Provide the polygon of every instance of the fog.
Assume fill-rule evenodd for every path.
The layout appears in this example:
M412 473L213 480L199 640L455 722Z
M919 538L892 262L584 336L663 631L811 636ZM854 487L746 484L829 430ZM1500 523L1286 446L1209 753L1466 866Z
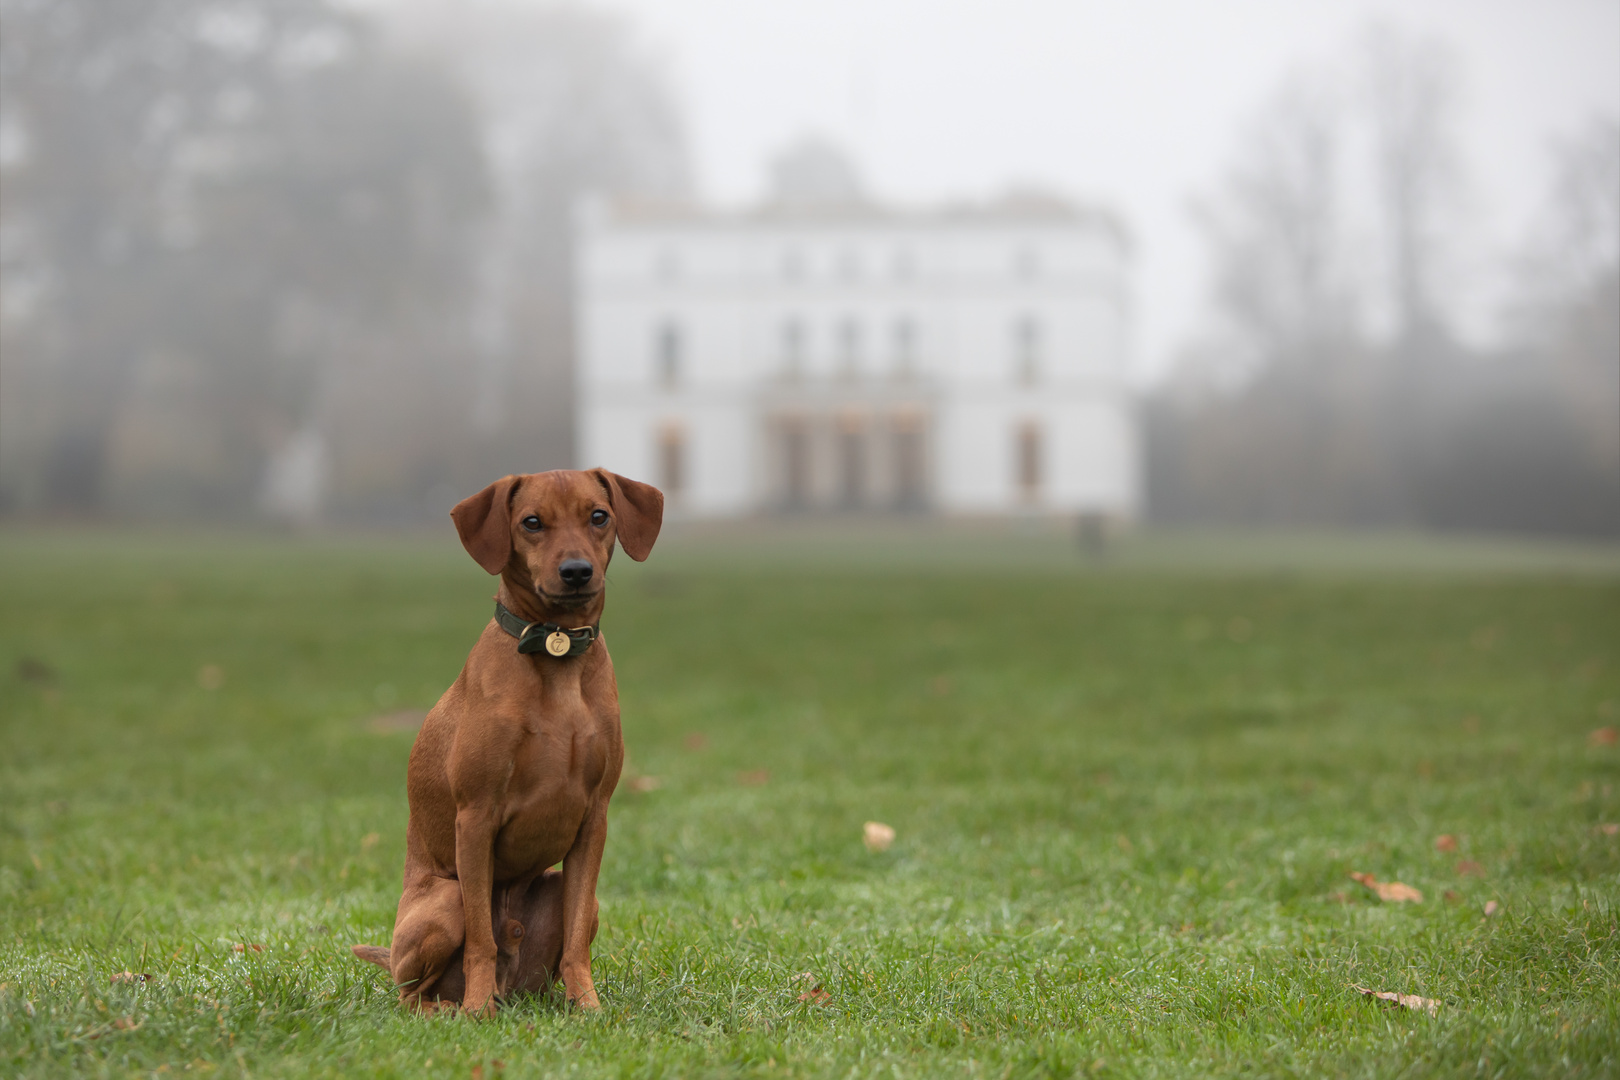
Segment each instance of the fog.
M690 485L689 515L815 510L1080 515L1167 524L1415 527L1614 536L1620 525L1620 5L1288 4L823 3L648 0L603 4L167 0L109 11L89 0L0 0L0 513L16 521L101 516L336 523L438 519L456 499L504 472L603 463ZM962 454L948 401L982 365L962 332L991 294L951 277L955 307L927 307L869 276L829 300L869 321L868 338L916 322L919 382L896 390L894 371L827 370L826 489L825 505L771 495L772 471L817 470L820 422L765 367L742 389L704 383L706 343L694 314L681 392L712 403L745 390L770 408L741 418L666 402L633 436L594 419L634 394L594 375L616 362L606 337L632 312L588 275L584 206L659 207L655 260L704 251L713 234L808 244L783 228L784 160L810 161L807 197L834 260L902 223L941 281L974 259L952 221L1000 222L1009 257L1103 220L1120 238L1118 332L1077 333L1071 380L1062 299L1052 301L1047 383L1025 372L989 450ZM1115 392L1130 399L1120 446L1076 431ZM738 328L787 322L752 287L728 308ZM712 457L751 459L731 498L702 472ZM1004 485L958 483L967 462L1005 452ZM683 301L671 285L647 309L665 338ZM1029 339L1038 297L994 315ZM734 449L702 449L728 422L744 433Z

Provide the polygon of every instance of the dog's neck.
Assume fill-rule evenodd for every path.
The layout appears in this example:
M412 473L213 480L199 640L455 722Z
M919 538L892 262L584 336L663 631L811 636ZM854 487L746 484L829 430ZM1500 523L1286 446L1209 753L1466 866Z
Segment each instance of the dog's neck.
M519 580L509 571L503 574L496 599L510 611L525 621L532 623L552 623L568 628L599 624L605 605L605 589L598 592L585 603L577 606L553 603L540 595L528 580Z

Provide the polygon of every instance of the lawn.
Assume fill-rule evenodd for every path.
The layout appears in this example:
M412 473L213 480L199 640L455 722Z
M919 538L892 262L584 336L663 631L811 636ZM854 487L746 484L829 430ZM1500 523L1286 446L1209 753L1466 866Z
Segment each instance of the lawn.
M1293 1075L1616 1076L1620 1061L1620 748L1604 738L1620 721L1620 578L1613 552L1493 558L1414 540L1423 557L1345 558L1179 560L1149 538L1089 562L1050 535L878 533L820 556L736 533L677 535L643 567L615 563L604 629L618 667L630 764L613 806L594 968L604 1010L583 1016L554 996L515 1000L490 1022L402 1014L383 973L350 957L351 942L386 942L400 882L410 721L450 682L488 614L491 583L446 535L310 539L134 533L110 526L96 532L0 533L0 1072L23 1076L172 1074L446 1076L1128 1076ZM1365 999L1353 985L1438 1001L1435 1015ZM1385 902L1351 873L1414 886L1421 902ZM892 848L866 850L864 822L893 826Z

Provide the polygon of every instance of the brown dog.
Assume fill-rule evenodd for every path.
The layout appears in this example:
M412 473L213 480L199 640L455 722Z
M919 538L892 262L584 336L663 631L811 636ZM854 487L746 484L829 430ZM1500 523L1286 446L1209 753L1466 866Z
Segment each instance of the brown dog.
M662 525L663 495L656 489L600 469L505 477L457 505L451 513L466 551L489 573L501 575L497 612L474 647L460 675L427 716L411 752L406 779L410 811L403 887L387 964L405 1003L460 998L465 1009L486 1015L506 987L495 932L502 895L525 896L546 870L561 861L560 950L554 966L572 1002L589 1009L599 1006L590 971L590 946L596 930L596 883L605 845L607 808L622 769L623 749L614 668L597 630L604 604L604 577L616 541L633 560L646 559ZM544 936L547 907L544 903L523 917L526 938ZM459 954L465 987L443 983Z

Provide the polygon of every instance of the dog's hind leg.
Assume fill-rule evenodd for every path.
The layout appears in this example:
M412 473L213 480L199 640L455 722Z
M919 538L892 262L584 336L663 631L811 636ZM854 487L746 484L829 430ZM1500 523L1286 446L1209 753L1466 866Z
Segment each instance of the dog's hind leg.
M436 987L452 959L459 960L465 930L459 882L452 878L426 877L405 890L399 906L389 955L391 975L405 1004L419 1006L425 998L437 998Z

